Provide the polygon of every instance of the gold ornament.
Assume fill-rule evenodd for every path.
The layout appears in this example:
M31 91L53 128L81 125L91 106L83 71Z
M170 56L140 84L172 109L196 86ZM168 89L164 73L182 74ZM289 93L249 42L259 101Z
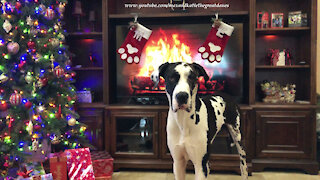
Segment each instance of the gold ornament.
M25 77L25 81L29 84L33 82L33 77L29 71Z
M54 48L55 47L59 46L60 42L58 39L54 38L51 39L51 44Z
M29 120L29 122L26 128L26 129L30 136L31 134L32 136L33 130L33 124L31 120Z
M27 24L27 25L32 26L33 24L33 20L32 20L30 15L29 15L26 20Z
M74 126L76 123L77 122L75 118L70 118L68 121L68 125L70 126Z
M5 22L3 24L3 29L7 32L5 33L9 33L12 28L12 27L11 23L7 20L5 20Z
M54 137L51 141L52 144L56 144L60 143L60 141L57 136L54 136Z
M36 109L36 110L38 113L42 113L45 109L46 108L42 105L39 105Z

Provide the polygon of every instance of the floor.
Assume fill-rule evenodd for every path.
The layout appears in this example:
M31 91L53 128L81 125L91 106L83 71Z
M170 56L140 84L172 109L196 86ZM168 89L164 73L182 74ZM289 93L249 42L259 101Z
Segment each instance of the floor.
M253 173L249 178L249 180L320 180L320 175L308 175L303 173L297 172L263 172L261 173ZM119 172L115 172L112 177L112 180L174 180L174 177L172 173L164 172L142 172L126 171L123 171ZM208 180L241 180L241 179L240 175L232 174L222 174L216 173L218 174L210 174ZM186 180L194 180L194 176L192 173L188 173L186 177Z

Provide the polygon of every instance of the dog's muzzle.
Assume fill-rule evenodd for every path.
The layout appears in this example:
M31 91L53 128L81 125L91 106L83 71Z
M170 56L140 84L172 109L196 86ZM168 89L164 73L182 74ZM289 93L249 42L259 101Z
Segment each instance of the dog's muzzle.
M188 93L184 92L178 92L180 93L176 94L176 100L178 104L178 108L182 110L186 110L186 111L190 112L190 110L188 104L188 100L189 96Z

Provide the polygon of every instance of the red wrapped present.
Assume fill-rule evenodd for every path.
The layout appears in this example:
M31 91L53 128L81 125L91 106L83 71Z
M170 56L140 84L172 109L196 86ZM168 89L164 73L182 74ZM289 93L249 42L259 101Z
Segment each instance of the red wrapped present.
M65 152L67 156L67 165L68 173L70 180L95 180L91 158L90 152L89 148L84 148L80 149L74 149L66 150Z
M107 152L103 151L93 151L95 152L91 152L91 154L93 165L94 172L96 179L97 177L102 178L110 178L110 180L113 173L113 158Z
M50 157L49 162L50 160L50 171L52 174L54 179L57 180L67 180L67 158L65 154L63 153L59 153L61 154L55 153L57 154L51 154Z

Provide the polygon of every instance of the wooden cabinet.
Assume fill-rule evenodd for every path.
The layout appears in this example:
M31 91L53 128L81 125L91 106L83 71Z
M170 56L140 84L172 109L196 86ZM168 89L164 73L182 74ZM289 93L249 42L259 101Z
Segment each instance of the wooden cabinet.
M253 163L254 169L260 171L267 167L280 168L292 168L301 169L311 174L317 174L318 172L317 164L315 161L315 129L313 128L315 124L314 111L311 107L310 109L297 109L293 110L285 109L259 109L255 111L256 119L256 154Z
M168 107L164 106L143 107L139 106L111 106L106 108L109 115L105 118L110 120L110 127L111 131L108 137L105 138L111 138L111 154L115 159L115 165L116 169L121 168L135 168L139 167L146 168L168 169L172 168L172 159L167 144L166 125L167 121ZM211 170L215 170L232 171L239 172L239 157L235 147L231 148L230 145L230 138L227 131L221 131L218 135L212 146L212 153L210 159L212 162ZM252 153L252 145L249 143L251 135L250 129L252 129L249 118L250 110L249 106L243 106L241 109L241 115L242 131L247 133L242 134L243 141L247 149L248 165L250 173L252 169L251 161ZM188 169L193 169L192 163L188 163Z
M158 118L158 113L154 112L136 111L135 112L129 111L122 111L120 112L111 112L111 128L112 132L111 143L111 154L115 157L140 158L158 158L158 137L159 133Z
M103 137L104 137L103 120L104 119L103 108L95 109L97 108L80 108L77 112L79 113L80 117L79 122L81 122L87 125L86 135L91 144L98 150L104 150L104 144L102 136Z
M311 158L311 148L307 145L311 145L311 141L310 136L312 136L310 129L311 124L312 120L310 116L311 112L309 111L256 111L256 119L257 123L256 132L257 139L256 140L256 154L258 158L276 158L274 157L283 158Z

